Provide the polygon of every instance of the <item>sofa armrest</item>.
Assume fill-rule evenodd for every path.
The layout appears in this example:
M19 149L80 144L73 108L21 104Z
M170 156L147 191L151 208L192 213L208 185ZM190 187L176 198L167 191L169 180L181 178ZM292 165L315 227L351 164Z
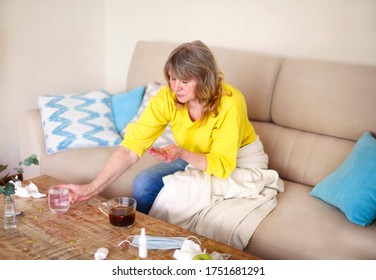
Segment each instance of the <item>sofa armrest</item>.
M44 152L45 154L45 148L44 143L45 143L43 131L42 126L40 113L38 109L33 109L28 111L27 111L20 116L18 120L18 131L19 151L20 159L23 159L32 154L36 154L39 160ZM41 171L40 166L33 165L25 169L24 174L24 179L26 179L41 175Z

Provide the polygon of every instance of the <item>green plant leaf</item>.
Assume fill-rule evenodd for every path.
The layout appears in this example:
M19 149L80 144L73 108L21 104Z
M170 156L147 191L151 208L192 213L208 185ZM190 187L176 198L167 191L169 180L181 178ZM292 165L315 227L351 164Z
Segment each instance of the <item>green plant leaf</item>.
M32 159L28 158L26 158L23 163L25 166L30 166L32 163Z
M0 165L0 172L1 172L7 169L8 165Z
M22 174L24 171L22 165L29 166L33 164L35 165L39 165L39 161L36 154L32 154L23 161L19 161L19 167L13 168L13 169L17 171L17 174ZM14 185L11 191L7 186L6 187L4 180L5 182L9 174L8 172L8 174L2 177L2 179L0 176L0 194L7 194L9 189L12 195L14 192ZM7 169L8 165L2 165L1 163L0 168L0 172L1 172Z
M9 182L5 185L5 186L0 188L0 194L9 195L11 195L15 193L15 187L13 183Z
M22 174L24 170L23 168L19 167L18 168L14 168L15 171L16 169L17 174Z
M34 154L33 154L28 157L22 162L20 162L20 166L22 163L26 166L29 166L33 164L38 165L39 163L39 162L36 155Z

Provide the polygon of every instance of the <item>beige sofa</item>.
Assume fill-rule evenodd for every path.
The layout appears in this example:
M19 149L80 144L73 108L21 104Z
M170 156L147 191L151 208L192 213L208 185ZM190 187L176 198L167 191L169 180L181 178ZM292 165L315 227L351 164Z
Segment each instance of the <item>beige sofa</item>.
M346 157L359 137L366 131L376 132L376 67L342 64L334 62L287 58L219 48L212 48L228 82L239 88L244 94L247 100L249 116L264 145L270 161L269 167L278 171L285 184L286 191L278 196L278 205L259 225L245 250L262 258L269 259L376 259L376 223L363 227L351 223L340 210L310 195L311 188L337 168ZM37 153L40 160L40 166L27 170L25 175L29 177L47 173L68 182L85 183L93 179L115 148L88 148L72 150L51 155L46 155L39 111L36 109L21 115L19 133L21 158L31 153ZM127 85L129 89L155 81L164 82L162 71L163 65L169 53L177 44L150 42L139 42L136 47L129 70ZM131 194L133 177L141 170L157 162L146 154L135 166L103 193L107 197Z

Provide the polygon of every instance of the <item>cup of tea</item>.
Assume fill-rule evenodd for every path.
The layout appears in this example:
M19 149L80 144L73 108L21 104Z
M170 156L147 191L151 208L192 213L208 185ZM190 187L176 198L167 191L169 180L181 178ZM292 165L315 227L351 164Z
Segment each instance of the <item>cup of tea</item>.
M135 224L136 214L136 208L137 202L134 198L128 197L116 197L104 202L100 204L99 208L104 214L108 216L111 224L118 227L124 227L128 228L133 226Z
M48 193L48 203L50 210L54 213L64 213L68 210L70 206L70 202L69 191L67 188L56 186L54 186L49 188Z

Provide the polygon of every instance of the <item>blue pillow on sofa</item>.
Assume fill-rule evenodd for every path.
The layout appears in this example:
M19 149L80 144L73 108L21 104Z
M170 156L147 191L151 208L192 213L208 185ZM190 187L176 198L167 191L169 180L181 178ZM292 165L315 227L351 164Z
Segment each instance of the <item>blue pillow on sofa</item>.
M362 136L356 143L348 156L338 169L325 178L313 188L310 194L340 209L352 223L362 226L366 226L372 223L376 218L376 139L372 136L370 132L366 132Z
M114 118L115 125L117 130L120 134L126 126L134 117L137 113L142 101L145 90L145 86L141 86L133 89L127 92L123 93L116 94L112 94L112 107Z

